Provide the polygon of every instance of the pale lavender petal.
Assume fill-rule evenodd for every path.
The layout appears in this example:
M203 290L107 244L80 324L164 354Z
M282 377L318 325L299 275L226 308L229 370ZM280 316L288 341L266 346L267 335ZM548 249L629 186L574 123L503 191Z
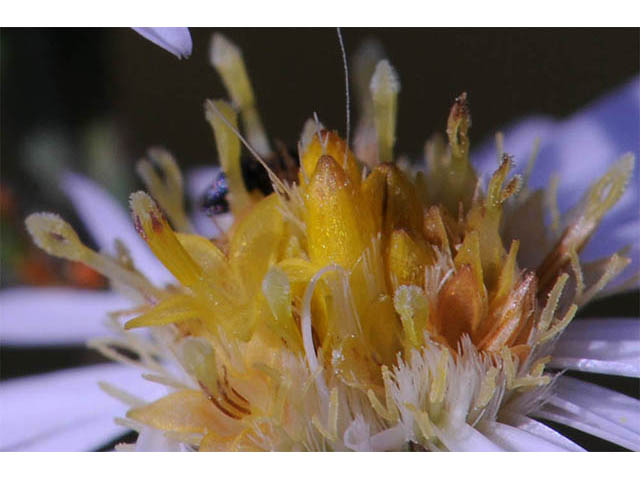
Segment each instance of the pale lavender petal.
M534 144L538 139L541 145L545 144L553 136L557 121L550 117L544 116L531 116L520 121L503 131L504 137L504 151L513 157L517 169L522 171L526 166L534 148ZM491 138L482 143L479 147L475 149L471 157L474 167L486 179L495 172L501 162L498 156L495 138Z
M528 118L505 130L505 152L514 153L518 172L524 170L536 138L540 136L541 144L530 182L532 189L547 186L552 176L559 173L558 203L561 212L565 212L578 203L584 193L593 182L605 173L609 166L626 152L632 152L638 160L640 152L640 77L636 77L629 83L589 105L564 121L558 122L542 117ZM640 217L639 174L635 172L626 192L619 202L606 217L583 253L584 260L593 260L613 253L628 245L633 247L631 252L632 264L614 283L622 282L640 269L639 221ZM489 139L472 154L473 162L485 176L490 175L496 167L495 140ZM526 148L528 142L531 148Z
M188 28L164 27L134 27L133 29L143 37L168 51L179 58L188 58L192 52L192 39Z
M204 166L200 166L189 169L186 173L186 177L187 193L191 201L195 203L216 178L220 171L220 167Z
M0 382L0 450L37 451L70 451L95 449L126 430L113 425L113 419L126 413L127 407L101 390L98 385L98 381L104 381L130 390L140 397L152 400L166 393L166 388L142 379L140 372L132 368L114 364L104 364Z
M504 415L504 420L514 427L528 432L538 437L545 439L549 442L554 444L558 447L567 451L585 451L584 449L569 439L565 437L555 430L535 420L519 414L509 414Z
M507 451L537 452L570 451L541 437L519 428L497 422L492 423L481 427L481 432L490 440L503 449Z
M576 370L597 373L636 377L640 377L640 319L596 319L594 320L576 320L568 327L558 341L554 349L552 360L549 365L555 368Z
M79 174L68 172L63 175L62 181L63 189L71 201L81 219L100 249L111 254L115 253L114 242L116 238L122 240L129 249L136 267L154 283L161 286L167 283L175 283L175 279L169 272L157 259L135 230L132 219L125 209L103 188L91 180Z
M634 450L640 450L640 401L605 388L565 376L558 379L555 385L555 392L548 401L534 416L557 422L599 437L627 448Z
M107 312L129 308L132 306L130 301L113 292L84 290L61 287L37 288L23 287L0 290L0 344L5 346L12 345L22 346L84 344L89 338L103 336L109 332L104 323Z

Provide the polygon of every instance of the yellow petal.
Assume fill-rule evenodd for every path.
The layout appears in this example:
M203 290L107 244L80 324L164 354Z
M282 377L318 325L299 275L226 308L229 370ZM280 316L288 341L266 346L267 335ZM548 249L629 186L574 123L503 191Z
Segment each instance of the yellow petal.
M188 320L206 317L206 311L201 310L193 297L186 295L174 295L156 305L149 311L129 321L125 325L125 330L147 326L158 326L181 322Z
M263 279L268 269L276 260L278 249L283 239L284 225L282 214L279 209L280 200L275 192L255 205L234 227L229 249L229 261L235 275L242 280L246 295L250 297L259 290Z
M203 392L194 390L184 390L166 396L146 406L133 409L127 413L127 417L158 429L169 431L187 433L205 433L206 429L218 432L220 434L230 434L240 429L237 421L223 412L212 403Z
M301 166L308 180L312 177L314 173L319 160L324 155L332 156L347 174L354 186L358 188L361 181L361 173L357 162L351 150L347 148L345 141L334 131L321 130L319 134L314 134L311 141L306 149L303 153L301 161ZM303 172L300 170L300 185L304 184ZM345 150L347 151L346 157Z
M429 243L436 246L441 252L450 254L449 240L445 224L442 217L442 213L438 206L432 206L426 210L424 217L423 232L426 239Z
M371 240L371 227L366 214L363 214L359 193L345 172L335 159L329 156L321 156L305 195L307 235L309 256L313 263L322 266L334 263L349 269L362 253Z
M136 192L130 196L130 203L134 218L137 231L147 243L155 255L182 284L188 287L195 285L201 278L202 271L179 242L174 232L163 214L152 199L145 192Z
M362 190L365 203L372 209L373 216L377 228L381 228L385 236L389 236L394 229L404 229L414 237L421 235L423 228L423 207L413 184L399 168L392 164L382 164L377 167L367 178L363 184Z
M431 265L434 260L433 252L423 245L417 243L403 230L396 230L392 233L389 245L387 255L389 278L390 284L394 293L400 285L411 285L424 286L424 269L427 265Z

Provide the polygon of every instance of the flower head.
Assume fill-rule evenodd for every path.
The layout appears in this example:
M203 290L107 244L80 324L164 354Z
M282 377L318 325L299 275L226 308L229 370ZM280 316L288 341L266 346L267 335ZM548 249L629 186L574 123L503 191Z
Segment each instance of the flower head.
M629 263L622 251L592 263L582 263L579 256L604 216L621 197L634 169L634 155L625 155L585 192L582 201L550 230L544 216L549 191L529 189L526 176L512 175L514 159L503 151L486 186L469 160L471 115L466 93L455 99L446 124L447 143L438 135L427 142L423 164L402 162L394 152L399 77L386 59L377 61L367 89L359 95L369 106L360 122L353 149L337 132L324 128L317 119L306 123L299 145L299 170L282 174L278 153L272 150L256 107L252 88L239 48L218 34L213 38L211 60L223 79L233 102L207 101L204 111L215 135L220 161L228 183L233 225L213 240L196 234L183 208L181 175L170 153L156 149L138 167L149 192L132 193L130 204L137 232L178 283L164 288L138 271L125 250L116 258L83 247L70 226L53 214L33 214L26 223L37 244L53 255L84 262L139 300L138 308L113 315L125 319L122 341L99 340L93 345L114 359L124 343L138 357L137 365L152 372L147 378L170 387L172 392L152 403L137 402L111 386L105 389L132 405L123 422L139 431L162 431L167 438L201 450L481 450L522 448L528 443L535 449L577 449L576 444L553 435L527 418L550 399L556 376L548 370L557 341L582 305L592 298ZM269 195L247 188L241 170L241 140L264 167L274 187ZM621 434L623 445L639 449L638 436ZM247 141L238 134L238 111ZM133 333L147 327L151 340Z

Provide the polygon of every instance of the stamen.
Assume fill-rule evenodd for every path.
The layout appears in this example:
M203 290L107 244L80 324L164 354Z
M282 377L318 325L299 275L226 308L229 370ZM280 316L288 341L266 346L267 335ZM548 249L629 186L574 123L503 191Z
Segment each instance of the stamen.
M470 143L468 133L471 123L471 117L466 91L456 98L450 111L447 123L447 135L449 140L450 154L448 162L446 155L441 161L441 167L434 177L443 184L435 186L443 197L443 202L451 214L455 215L461 208L466 209L471 205L471 201L478 183L478 178L469 160L469 147Z
M38 246L50 255L73 261L85 261L89 255L89 250L79 239L74 229L57 214L49 213L36 213L27 217L25 221L27 229Z
M287 187L273 171L257 151L252 146L240 133L236 127L232 124L229 121L218 108L214 102L208 101L206 106L213 112L220 117L223 122L227 125L240 140L254 157L262 166L266 170L276 192L282 195L289 196L289 190Z
M313 425L324 438L328 441L332 442L336 440L327 429L323 426L321 422L316 415L312 415L311 422Z
M511 390L511 389L515 388L514 383L516 375L516 368L514 364L512 354L510 349L506 345L501 349L500 353L502 360L502 365L505 375L507 389Z
M537 156L540 148L541 142L540 137L536 137L534 141L534 145L533 146L532 151L528 160L523 177L523 184L525 188L528 188L529 181L534 167L536 162Z
M338 416L339 412L338 407L339 407L338 398L338 389L334 387L331 391L329 405L328 420L329 432L333 439L337 439L338 427Z
M130 196L130 205L134 218L137 231L148 244L155 255L184 286L191 287L201 278L201 269L181 245L166 219L153 200L145 192L136 192Z
M396 311L400 316L404 332L408 340L411 347L418 348L421 344L422 336L421 334L427 326L429 315L429 304L427 298L421 288L412 285L407 287L403 285L398 288L394 295L394 306Z
M151 285L147 279L138 272L132 270L113 259L88 248L81 242L74 229L57 215L50 213L34 213L25 220L26 227L37 245L51 255L68 260L81 262L92 269L114 281L134 289L150 300L157 297L161 294Z
M604 271L597 281L592 285L580 296L576 300L578 304L582 305L588 302L610 282L614 278L626 268L631 263L631 259L620 255L616 253L609 258L604 267Z
M561 333L569 324L572 320L579 307L575 304L572 304L567 311L563 317L561 321L556 324L537 340L536 344L542 344Z
M144 159L140 160L137 165L137 171L151 194L158 202L178 231L185 232L194 232L184 208L183 179L179 168L173 156L166 150L159 147L149 149L148 154L151 161ZM154 165L162 171L163 179L158 175L154 169Z
M291 287L287 276L284 271L277 267L273 267L268 271L263 280L262 285L262 290L269 305L274 321L267 324L285 343L287 347L295 351L301 347L301 341L299 332L296 327L293 315L292 308Z
M373 99L374 111L374 119L378 140L378 154L380 163L384 163L393 161L393 149L395 142L395 138L397 107L397 97L400 90L400 83L396 72L387 60L382 60L377 65L374 73L371 79L370 88Z
M469 143L468 131L471 125L471 117L467 100L467 93L464 92L456 98L449 115L447 126L447 133L452 154L452 159L454 164L462 162L467 163L469 150ZM501 145L502 141L498 140L499 149L502 150ZM498 139L501 137L497 136Z
M499 372L498 368L491 367L486 373L481 383L478 395L475 404L475 408L480 409L484 408L494 396L496 388L496 378Z
M144 406L146 402L142 399L131 394L106 382L98 382L98 386L106 393L112 397L117 399L129 406L135 408Z
M428 441L435 437L435 432L431 421L428 413L424 411L419 410L416 406L412 404L406 403L405 405L408 410L412 412L414 416L414 420L417 424L424 441Z
M383 380L383 384L385 389L385 402L387 410L391 416L393 422L397 421L399 417L399 412L395 403L393 399L392 387L393 383L392 373L389 368L384 364L381 369L382 376Z
M538 268L537 272L540 278L540 284L543 292L554 277L570 260L570 253L572 249L580 253L606 213L615 205L622 196L631 177L634 167L634 155L630 153L621 157L598 182L591 186L579 205L573 212L572 219L568 222L568 226L557 243Z
M550 228L553 233L559 233L560 227L560 215L557 198L560 177L557 175L553 175L550 179L545 198L546 202L551 218Z
M580 298L584 291L585 286L584 281L583 274L578 255L574 249L569 250L571 268L574 274L576 281L576 288L575 297Z
M431 381L431 389L429 393L429 400L432 405L433 417L437 419L441 405L445 397L446 392L449 357L449 350L446 348L442 348L438 364Z
M204 315L197 310L192 297L185 295L173 295L154 306L151 310L141 315L134 318L126 323L124 328L127 330L148 326L158 326L171 324L199 318Z
M550 293L546 304L543 310L538 323L538 332L545 332L551 323L561 295L569 276L567 273L563 273L560 277L558 277Z
M498 162L501 162L504 156L504 136L503 132L498 131L495 135L495 139L498 156Z
M254 92L249 79L240 49L220 33L215 33L212 38L210 53L211 62L221 76L226 88L234 103L240 110L245 130L250 144L263 156L268 156L272 152L255 104Z
M392 421L393 417L389 412L382 404L378 399L372 389L367 390L367 396L370 402L372 407L377 414L384 419L390 422Z
M226 176L229 187L229 202L233 213L237 214L248 207L252 202L243 180L241 164L241 151L239 138L227 124L231 124L237 130L237 114L231 105L223 101L215 101L208 100L205 104L205 115L214 132L219 161ZM217 113L212 107L213 103L217 109ZM225 118L226 122L221 119Z
M369 124L373 121L373 106L370 91L370 85L376 66L384 57L384 53L380 44L373 40L367 40L364 44L359 47L353 57L353 76L355 87L355 93L359 114L359 127L367 128Z

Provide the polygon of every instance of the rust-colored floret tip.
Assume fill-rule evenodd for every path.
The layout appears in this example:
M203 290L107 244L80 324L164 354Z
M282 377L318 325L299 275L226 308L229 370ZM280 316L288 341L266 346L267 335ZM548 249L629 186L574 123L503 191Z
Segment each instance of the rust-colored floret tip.
M451 110L451 115L455 120L461 119L465 117L470 117L470 112L468 102L468 97L466 92L464 92L455 98L453 106Z
M162 212L158 207L153 199L144 192L140 191L133 193L130 197L130 207L133 214L136 229L142 238L146 240L150 232L159 233L163 230L166 221Z

